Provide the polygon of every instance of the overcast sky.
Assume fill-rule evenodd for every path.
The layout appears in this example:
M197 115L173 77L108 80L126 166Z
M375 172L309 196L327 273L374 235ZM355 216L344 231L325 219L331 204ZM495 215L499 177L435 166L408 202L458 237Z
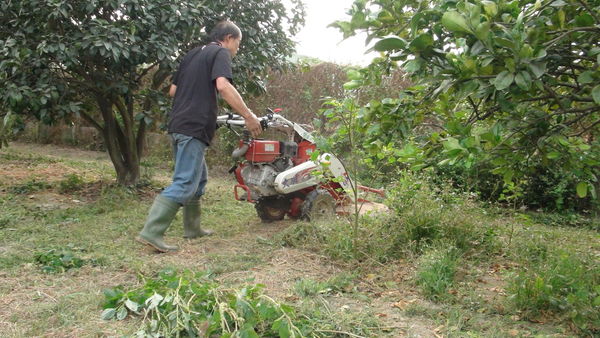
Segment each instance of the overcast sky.
M351 7L353 0L303 0L306 12L306 23L304 28L297 36L293 38L297 43L297 54L304 56L315 57L325 61L335 62L342 64L354 64L367 65L374 55L367 56L363 54L367 48L364 43L366 36L352 37L342 42L343 36L337 29L326 27L331 23L337 20L349 20L350 17L346 14L347 9Z

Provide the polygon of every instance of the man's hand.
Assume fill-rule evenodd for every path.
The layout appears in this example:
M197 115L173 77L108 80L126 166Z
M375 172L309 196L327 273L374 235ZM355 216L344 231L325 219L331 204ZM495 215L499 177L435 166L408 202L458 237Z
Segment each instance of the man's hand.
M260 122L254 113L248 108L236 89L232 85L226 77L218 77L216 80L216 86L221 95L234 110L244 117L247 129L255 139L262 131Z
M251 134L253 138L254 138L258 137L261 133L262 132L262 128L258 119L255 114L251 113L244 117L246 125L246 127Z

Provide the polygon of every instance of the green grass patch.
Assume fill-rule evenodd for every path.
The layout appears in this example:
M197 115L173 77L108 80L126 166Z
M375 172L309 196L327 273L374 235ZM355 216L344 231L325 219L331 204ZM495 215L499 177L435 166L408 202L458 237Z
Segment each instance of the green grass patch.
M584 259L560 250L550 253L546 253L545 261L539 261L528 266L511 280L508 289L510 303L516 310L520 311L524 318L531 319L549 314L553 314L571 321L584 333L600 333L600 268L594 258Z
M304 298L327 294L346 292L349 288L356 277L356 274L346 273L342 273L322 282L307 278L302 278L295 283L294 288L295 293Z
M420 257L416 265L418 269L416 276L416 283L420 288L423 293L428 299L437 301L446 299L450 297L448 290L454 286L454 280L457 270L457 266L459 262L459 257L458 250L453 247L442 247L432 249Z
M425 186L421 186L418 191L404 192L398 187L389 191L388 203L392 208L389 214L376 217L361 217L356 234L348 220L342 219L311 223L299 223L289 228L277 237L283 245L306 247L322 252L337 260L384 263L401 258L419 256L434 243L442 242L472 256L480 255L485 256L492 255L500 251L497 229L489 225L491 217L485 214L484 210L476 206L473 202L456 197L446 198L441 197L439 192L431 191ZM408 193L411 199L405 199Z
M82 189L84 185L84 180L79 175L73 174L69 174L64 176L62 180L58 182L58 191L63 194L77 191Z
M40 181L34 178L27 181L23 183L19 183L8 187L8 192L14 194L30 194L34 192L50 189L52 185L44 181Z

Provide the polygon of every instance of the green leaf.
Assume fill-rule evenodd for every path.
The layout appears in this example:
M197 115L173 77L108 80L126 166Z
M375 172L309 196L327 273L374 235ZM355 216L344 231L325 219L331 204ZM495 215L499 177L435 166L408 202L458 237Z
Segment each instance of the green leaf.
M488 38L490 30L490 23L488 22L483 22L479 24L476 29L475 34L479 40L485 40Z
M560 153L558 152L552 151L554 152L550 152L545 156L549 159L555 159L559 157L560 157Z
M481 2L483 4L485 13L491 17L493 17L497 15L498 9L496 3L492 1L485 0Z
M130 300L131 299L127 299L125 302L125 306L130 310L134 312L137 312L139 307L139 304Z
M126 318L128 312L126 308L125 307L121 307L117 313L116 318L118 320L122 320Z
M528 90L530 89L531 81L531 77L528 72L524 71L520 71L522 72L517 73L515 77L515 82L520 88L524 90Z
M578 77L578 82L582 83L580 84L584 84L593 83L594 81L594 77L593 79L594 72L589 70L581 73Z
M595 102L595 103L600 104L600 85L598 85L593 88L591 93L592 97Z
M253 327L249 326L250 327L247 327L242 330L240 330L236 336L236 337L243 338L258 338L260 337L255 331Z
M509 184L511 183L515 173L513 170L505 170L503 174L503 179L504 183Z
M347 75L350 80L362 80L363 78L362 74L358 71L354 69L351 69L347 71Z
M509 87L512 83L514 79L514 74L511 73L507 71L503 71L497 75L494 81L493 80L494 85L497 90L503 90Z
M404 64L404 70L409 73L414 73L420 70L422 64L419 59L415 59L417 60L411 60Z
M580 15L575 18L575 23L577 27L581 27L592 26L594 23L594 21L593 17L589 14L587 13L583 13L585 14Z
M116 311L114 308L107 308L102 312L101 317L104 320L109 320L114 318Z
M381 52L385 51L400 50L405 48L407 44L406 40L403 39L398 37L389 37L378 41L374 46L373 49Z
M469 28L465 17L456 11L448 11L443 14L441 21L443 26L450 31L455 32L463 32L470 33L471 29Z
M459 144L459 142L456 138L450 137L445 141L444 140L443 145L446 150L450 150L461 149L462 151L463 147Z
M528 65L530 70L532 71L536 79L540 78L546 71L546 63L544 62L538 62L534 63L531 63Z
M412 41L410 42L409 47L413 50L420 52L421 52L425 50L433 45L433 39L431 35L429 34L421 34L416 38Z
M580 198L584 198L587 196L588 186L587 182L581 182L577 184L576 188L577 194Z
M360 87L363 83L362 81L354 80L344 83L343 88L346 90L352 90Z

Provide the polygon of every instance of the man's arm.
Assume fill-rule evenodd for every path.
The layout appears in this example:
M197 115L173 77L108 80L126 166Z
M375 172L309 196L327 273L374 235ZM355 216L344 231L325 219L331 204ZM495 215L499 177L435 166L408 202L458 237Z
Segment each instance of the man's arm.
M238 113L246 120L246 127L250 132L253 137L257 137L262 131L259 121L254 113L247 107L240 94L227 78L223 77L218 77L216 80L216 85L217 89L225 101Z
M170 87L169 92L170 97L174 97L176 92L177 86L174 84L173 83Z

